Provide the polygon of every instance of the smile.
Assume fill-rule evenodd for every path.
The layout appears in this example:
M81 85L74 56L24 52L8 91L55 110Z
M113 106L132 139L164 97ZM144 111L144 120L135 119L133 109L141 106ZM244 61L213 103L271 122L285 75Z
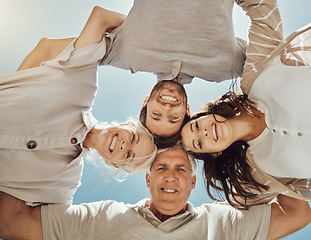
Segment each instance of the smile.
M179 100L177 98L170 96L164 95L160 97L160 99L173 102L177 102Z
M111 152L113 152L116 142L117 142L118 134L115 134L112 139L112 141L110 145L109 150Z
M213 137L215 141L216 143L218 139L218 136L216 130L216 125L214 122L212 125L212 129Z
M177 192L177 190L169 189L161 188L164 192L173 193Z

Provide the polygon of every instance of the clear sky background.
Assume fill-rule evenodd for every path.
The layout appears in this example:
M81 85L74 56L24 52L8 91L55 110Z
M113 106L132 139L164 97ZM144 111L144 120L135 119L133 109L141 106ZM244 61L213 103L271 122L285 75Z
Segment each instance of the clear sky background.
M104 1L94 0L55 0L51 1L41 0L0 0L0 75L15 71L24 58L35 46L42 37L61 38L79 35L93 7L97 5L112 10L127 14L133 4L133 0L109 0ZM99 68L99 88L93 109L94 116L99 120L124 122L130 116L137 118L143 100L156 82L155 75L148 73L140 73L132 74L128 71L110 67L104 66ZM82 185L75 194L74 203L88 202L102 200L111 199L128 203L134 203L145 197L149 197L149 192L145 184L145 173L128 176L123 183L103 177L104 169L95 167L91 163L86 163L82 180ZM297 29L311 22L311 0L279 0L279 7L283 22L285 37ZM192 83L185 86L189 100L191 112L199 110L208 100L212 100L226 92L231 82L227 81L220 83L210 83L200 79L194 79ZM236 35L247 40L247 29L250 21L237 6L234 7L233 19ZM195 206L213 202L207 197L200 171L198 176L196 189L192 193L190 200ZM284 238L288 240L292 239L306 240L311 238L311 225L296 233ZM40 111L40 109L33 109L33 111Z

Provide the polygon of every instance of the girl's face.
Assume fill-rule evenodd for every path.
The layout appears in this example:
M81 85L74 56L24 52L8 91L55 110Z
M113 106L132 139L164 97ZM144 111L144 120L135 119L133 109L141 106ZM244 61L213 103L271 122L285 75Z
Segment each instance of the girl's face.
M193 152L209 153L213 153L218 152L224 150L228 147L235 141L234 138L232 126L230 123L230 119L228 120L221 116L215 114L216 121L213 115L209 114L210 115L203 116L197 119L189 121L182 129L181 133L183 144Z
M155 147L151 137L144 133L138 132L131 126L125 124L121 125L106 128L102 130L98 137L96 149L101 156L106 160L108 164L112 165L118 168L120 165L124 165L129 163L133 161L137 161L137 165L145 161L146 157L150 155L153 151Z

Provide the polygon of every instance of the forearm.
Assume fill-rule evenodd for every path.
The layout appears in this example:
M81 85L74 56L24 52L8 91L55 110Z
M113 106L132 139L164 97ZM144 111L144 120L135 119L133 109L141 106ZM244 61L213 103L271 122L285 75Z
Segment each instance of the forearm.
M99 43L103 38L106 32L121 25L125 19L126 17L125 15L115 12L104 9L100 7L96 6L93 10L76 43L75 46L76 49L89 45L93 43Z
M40 207L36 207L34 208L26 206L24 202L3 192L0 192L0 238L9 239L16 239L20 240L25 239L30 239L34 240L39 239L43 239L42 232Z
M75 38L54 39L42 38L39 42L35 48L31 51L23 61L19 67L17 71L25 70L26 69L40 66L41 63L45 61L51 60L57 57L68 45Z
M307 225L311 222L311 210L308 202L296 199L282 195L279 195L276 202L273 203L272 208L271 218L269 230L268 234L267 239L271 240L274 239L278 239L299 230Z

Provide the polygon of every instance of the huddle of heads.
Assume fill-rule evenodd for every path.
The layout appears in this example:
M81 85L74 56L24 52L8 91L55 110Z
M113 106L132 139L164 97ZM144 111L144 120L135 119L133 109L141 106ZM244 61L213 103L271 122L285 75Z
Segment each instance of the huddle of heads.
M109 165L122 169L128 172L138 172L148 168L152 163L157 153L158 149L163 149L172 147L182 140L184 147L189 151L195 154L196 158L203 158L200 153L208 153L209 157L216 158L221 156L222 151L226 149L232 144L231 139L226 137L226 128L225 124L226 120L238 115L245 110L247 111L249 102L244 101L243 97L232 94L228 94L217 100L213 103L208 103L202 111L190 116L186 93L184 87L175 81L170 80L157 83L152 90L150 96L146 97L145 101L141 110L139 119L140 123L132 121L116 126L111 126L103 131L103 145L98 149L96 149Z

